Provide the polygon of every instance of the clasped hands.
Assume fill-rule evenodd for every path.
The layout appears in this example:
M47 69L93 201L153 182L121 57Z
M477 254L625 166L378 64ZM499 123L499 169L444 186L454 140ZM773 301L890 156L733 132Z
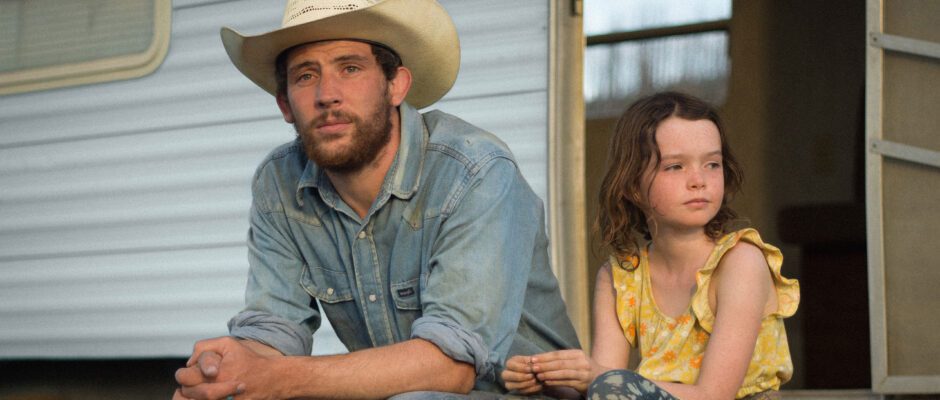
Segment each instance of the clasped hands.
M173 400L259 399L276 399L277 395L272 390L271 380L273 357L260 354L231 336L198 341L185 367L178 370L175 375L180 387L174 392ZM506 367L501 376L508 390L521 394L530 394L567 388L572 388L583 395L592 381L606 370L580 350L563 350L528 356L515 356L507 360Z
M273 399L272 393L265 393L269 388L264 382L268 374L271 358L259 354L233 337L221 337L196 342L192 355L188 360L185 367L176 371L175 378L180 387L175 390L172 400L260 399Z
M592 381L599 375L606 371L581 350L561 350L529 356L514 356L507 360L506 367L501 376L508 390L521 394L532 394L563 387L573 388L583 395Z

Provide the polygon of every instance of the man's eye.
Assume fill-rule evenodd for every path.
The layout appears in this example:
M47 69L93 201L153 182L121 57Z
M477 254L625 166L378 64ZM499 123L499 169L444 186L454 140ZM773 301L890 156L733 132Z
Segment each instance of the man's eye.
M354 73L360 71L360 68L356 66L348 66L343 70L348 73Z
M319 75L314 72L303 72L296 75L294 79L294 83L300 85L306 85L314 83L319 79Z

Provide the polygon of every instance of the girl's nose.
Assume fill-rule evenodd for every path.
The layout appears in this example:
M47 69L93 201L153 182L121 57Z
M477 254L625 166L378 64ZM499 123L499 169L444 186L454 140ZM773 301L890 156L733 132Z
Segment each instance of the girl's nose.
M698 169L690 170L689 183L689 187L693 189L700 189L705 187L705 183L704 174L702 170Z

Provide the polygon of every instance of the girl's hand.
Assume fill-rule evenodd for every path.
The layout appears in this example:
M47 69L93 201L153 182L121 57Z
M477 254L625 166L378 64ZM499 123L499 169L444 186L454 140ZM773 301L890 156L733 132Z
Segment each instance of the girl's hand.
M507 360L505 369L501 375L507 390L520 394L532 394L539 393L543 388L541 383L536 378L532 370L531 356L514 356Z
M563 350L531 356L532 368L538 381L547 386L566 386L574 389L581 393L586 393L588 387L595 378L607 370L598 364L581 350Z

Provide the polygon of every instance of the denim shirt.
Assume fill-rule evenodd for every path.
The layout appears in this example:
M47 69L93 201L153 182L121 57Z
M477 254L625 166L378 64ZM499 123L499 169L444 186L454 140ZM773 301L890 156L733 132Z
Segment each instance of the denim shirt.
M523 179L507 146L494 136L453 116L437 111L421 114L407 104L401 104L401 144L379 194L364 218L360 218L339 196L322 169L308 161L298 140L278 147L261 163L254 178L248 242L250 271L246 293L246 308L228 322L231 335L265 343L288 355L310 355L313 333L320 325L322 312L328 316L340 340L352 351L419 338L433 342L449 357L475 366L478 390L503 391L496 380L508 356L580 347L550 268L542 202Z

